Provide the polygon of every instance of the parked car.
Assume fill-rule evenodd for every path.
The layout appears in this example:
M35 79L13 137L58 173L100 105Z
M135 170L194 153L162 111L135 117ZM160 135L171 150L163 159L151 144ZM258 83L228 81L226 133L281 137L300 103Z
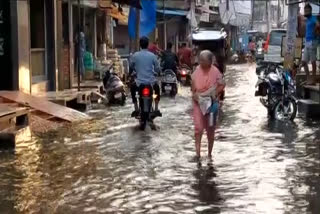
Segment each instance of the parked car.
M272 29L267 38L267 40L265 44L265 50L264 59L265 61L274 62L283 62L283 57L281 57L281 48L282 40L283 36L286 36L286 30L284 29Z

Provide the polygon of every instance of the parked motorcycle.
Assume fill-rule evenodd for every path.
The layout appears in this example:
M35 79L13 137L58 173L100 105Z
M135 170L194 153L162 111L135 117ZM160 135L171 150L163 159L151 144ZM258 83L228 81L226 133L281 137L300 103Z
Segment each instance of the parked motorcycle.
M182 85L187 86L187 85L191 85L191 77L192 71L190 67L184 64L184 65L181 66L178 70L179 79Z
M268 113L270 117L280 121L294 120L296 116L297 112L297 98L295 97L296 91L294 82L291 77L290 72L284 70L284 69L279 63L269 62L261 62L259 66L256 71L258 76L258 80L256 86L259 89L255 92L255 96L261 96L260 101L268 110Z
M121 80L113 71L113 65L111 65L107 67L103 78L103 83L107 99L109 104L117 104L124 105L126 100L126 96L123 82Z
M168 94L173 97L175 97L178 91L177 83L177 79L176 75L174 71L170 69L167 69L162 72L161 73L161 89L163 94Z

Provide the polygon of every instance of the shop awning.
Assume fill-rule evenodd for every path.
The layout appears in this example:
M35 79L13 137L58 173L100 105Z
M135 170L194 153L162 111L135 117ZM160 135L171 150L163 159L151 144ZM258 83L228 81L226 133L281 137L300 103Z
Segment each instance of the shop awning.
M187 13L189 12L182 10L166 10L158 9L157 12L160 13L167 15L180 16L187 16Z

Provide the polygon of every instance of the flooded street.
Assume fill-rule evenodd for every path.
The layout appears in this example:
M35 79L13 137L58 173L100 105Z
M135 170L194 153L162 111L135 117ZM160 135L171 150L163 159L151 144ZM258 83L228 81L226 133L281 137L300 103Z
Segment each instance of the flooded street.
M155 120L159 128L158 132L148 129L144 132L138 131L138 121L129 117L132 110L131 100L125 107L115 107L89 111L97 119L83 124L73 125L56 133L18 145L15 152L0 152L0 213L180 213L268 213L272 214L285 213L320 213L320 132L319 123L297 118L295 122L287 124L269 121L266 110L254 95L254 87L256 80L254 68L246 65L229 66L227 78L226 100L224 104L214 146L214 159L213 166L207 166L207 146L205 137L202 146L203 164L199 165L192 160L195 154L193 135L193 125L190 114L191 110L190 90L184 87L175 100L168 98L163 98L160 105L164 117Z

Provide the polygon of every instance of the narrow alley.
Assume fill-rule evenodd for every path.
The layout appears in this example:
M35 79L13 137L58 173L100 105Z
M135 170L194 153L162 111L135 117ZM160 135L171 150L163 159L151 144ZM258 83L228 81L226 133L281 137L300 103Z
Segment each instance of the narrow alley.
M163 117L156 120L159 131L139 131L137 121L129 117L133 106L129 103L124 107L112 107L107 109L93 110L89 113L95 120L63 129L40 138L34 138L32 142L19 144L14 152L1 152L0 161L0 213L220 213L291 213L319 213L320 187L319 183L320 161L319 140L320 132L318 123L297 118L294 123L285 124L268 120L266 110L254 96L254 87L256 80L255 68L244 65L229 66L226 76L227 81L226 98L221 115L214 148L214 163L208 166L206 156L207 143L202 144L203 158L200 165L192 160L194 156L193 124L191 118L191 101L189 88L182 88L175 100L164 97L161 102Z

